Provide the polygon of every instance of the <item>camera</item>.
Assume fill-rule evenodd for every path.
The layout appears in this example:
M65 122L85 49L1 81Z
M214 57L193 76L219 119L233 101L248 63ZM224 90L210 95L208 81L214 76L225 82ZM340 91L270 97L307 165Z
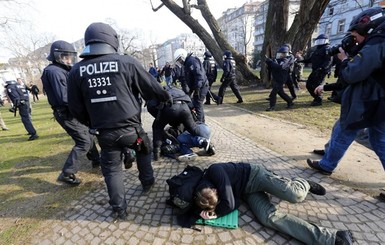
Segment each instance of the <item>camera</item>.
M340 44L333 46L326 50L327 55L332 56L333 56L339 53L340 52L339 49L340 47L348 53L350 53L355 46L357 45L356 42L355 37L350 34L348 34L342 39L341 44Z

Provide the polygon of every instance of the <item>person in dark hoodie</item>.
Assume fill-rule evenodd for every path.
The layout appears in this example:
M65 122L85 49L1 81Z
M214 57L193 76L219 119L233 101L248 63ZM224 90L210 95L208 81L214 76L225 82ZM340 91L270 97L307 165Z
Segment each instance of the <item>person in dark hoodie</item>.
M269 195L273 195L283 200L293 203L298 203L303 201L309 192L316 195L325 195L326 191L322 186L314 182L297 177L292 179L279 176L268 170L262 164L237 163L229 162L227 163L219 163L210 165L204 174L196 189L195 198L195 213L199 213L200 217L204 219L214 219L228 214L238 208L243 200L247 203L259 222L268 227L288 235L306 244L332 245L337 244L353 244L353 237L350 231L346 230L334 231L306 221L291 214L286 214L282 213L271 203Z

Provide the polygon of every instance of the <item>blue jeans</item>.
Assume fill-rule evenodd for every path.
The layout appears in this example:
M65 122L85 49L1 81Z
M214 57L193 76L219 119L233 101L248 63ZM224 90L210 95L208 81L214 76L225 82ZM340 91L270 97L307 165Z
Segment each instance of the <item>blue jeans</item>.
M355 139L358 133L362 129L348 130L341 128L340 123L336 123L333 129L328 149L323 157L320 162L320 167L325 170L331 172L335 169L349 147ZM375 126L368 128L369 140L371 146L379 158L385 171L385 121Z
M193 153L194 152L190 149L193 147L200 147L200 141L204 139L206 139L200 136L194 136L189 133L186 131L185 131L177 137L178 142L179 140L180 146L180 151L182 155L187 154Z

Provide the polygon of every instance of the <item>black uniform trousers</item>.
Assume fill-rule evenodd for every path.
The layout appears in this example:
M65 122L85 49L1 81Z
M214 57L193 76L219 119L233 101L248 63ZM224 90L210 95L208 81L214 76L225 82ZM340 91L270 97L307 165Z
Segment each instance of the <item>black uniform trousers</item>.
M224 79L224 80L221 85L219 89L218 96L222 98L224 98L224 95L226 90L229 85L231 89L235 96L237 97L238 101L242 100L242 97L239 90L239 87L236 81L235 77L233 78L228 78Z
M60 110L55 109L53 114L56 120L74 141L75 143L69 155L68 156L62 169L62 172L69 174L73 174L77 173L81 160L87 156L88 159L94 162L100 162L100 158L99 153L97 149L95 140L93 135L89 134L89 128L82 124L69 113L68 109Z
M205 121L204 110L203 103L207 94L209 89L209 85L208 82L194 92L192 99L192 103L196 113L198 121L202 122L203 124Z
M97 136L101 150L101 168L107 188L110 200L109 202L115 212L121 211L127 209L127 202L125 196L125 192L122 167L123 155L127 148L135 149L136 153L136 160L139 173L139 179L143 187L154 184L154 175L151 163L151 149L147 153L143 150L138 150L137 146L139 135L146 135L144 131L142 127L138 125L136 128L132 126L112 129L99 129L99 134ZM141 139L144 141L149 141L148 136L147 139Z
M212 98L216 101L214 102L218 102L220 98L214 93L211 90L211 88L212 84L216 81L214 80L209 80L209 86L208 93L206 95L206 102L204 103L209 104L210 104L211 97L212 95ZM210 94L211 92L211 96Z
M36 131L32 123L32 120L30 112L29 101L25 101L24 103L18 105L19 114L21 118L21 120L25 128L29 135L35 135L36 133Z
M273 87L271 92L269 96L270 100L270 107L275 107L277 98L277 94L284 100L287 102L288 106L292 103L292 99L284 92L283 84L274 81L273 83Z
M306 87L311 96L314 98L314 101L319 102L323 101L322 100L322 96L314 93L315 88L322 84L323 83L327 73L319 69L312 71L308 78L307 82L306 83Z

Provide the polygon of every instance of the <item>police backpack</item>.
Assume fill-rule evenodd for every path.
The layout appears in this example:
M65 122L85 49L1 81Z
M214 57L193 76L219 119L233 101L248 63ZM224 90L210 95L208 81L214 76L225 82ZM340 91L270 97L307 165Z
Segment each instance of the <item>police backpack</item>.
M167 204L173 207L175 212L178 214L184 214L188 212L192 208L194 200L194 193L197 186L203 176L204 172L201 168L194 166L187 165L185 169L180 173L166 180L167 184L168 184L170 197L166 201Z

